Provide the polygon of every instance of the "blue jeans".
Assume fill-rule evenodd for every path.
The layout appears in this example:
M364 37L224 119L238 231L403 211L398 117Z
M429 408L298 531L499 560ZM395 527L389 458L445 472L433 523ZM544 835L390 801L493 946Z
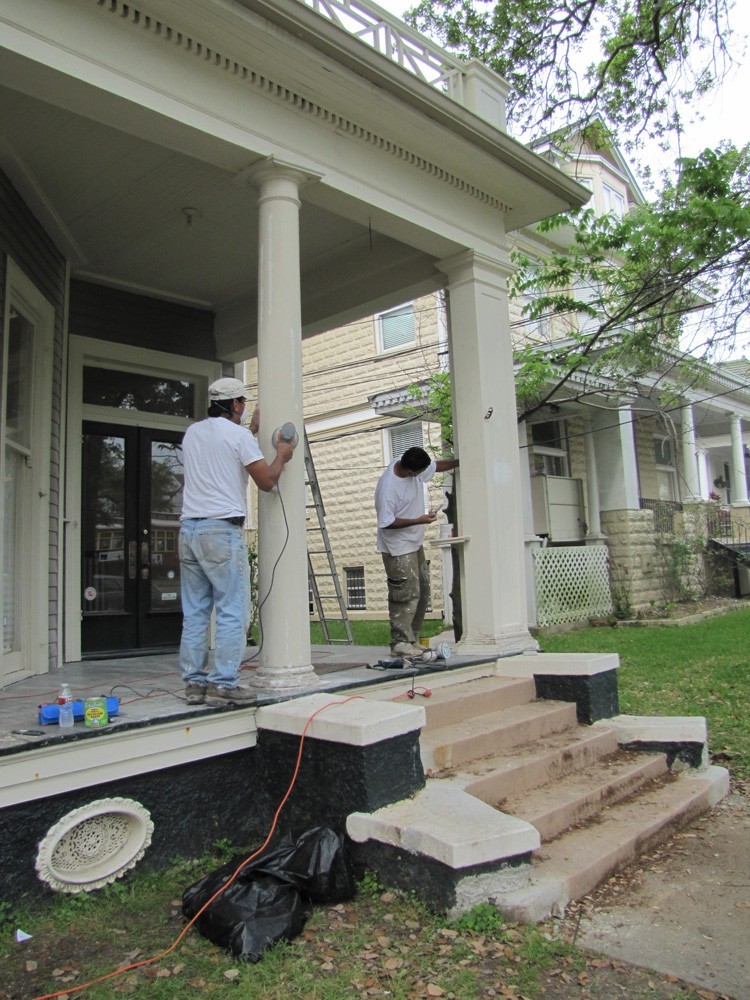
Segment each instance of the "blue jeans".
M249 621L249 565L242 527L220 519L184 519L181 524L179 539L182 605L184 618L179 660L184 683L213 684L236 686L242 657L246 646ZM216 608L215 648L213 670L208 672L208 661L211 611Z

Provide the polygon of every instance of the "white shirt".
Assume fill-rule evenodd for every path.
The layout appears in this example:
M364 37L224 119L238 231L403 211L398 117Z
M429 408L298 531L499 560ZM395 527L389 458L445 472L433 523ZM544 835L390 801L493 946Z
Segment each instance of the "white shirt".
M211 417L190 425L183 438L184 487L181 519L192 518L226 518L246 515L246 494L249 476L245 467L264 457L256 440L249 430L223 417Z
M413 519L425 514L424 492L423 485L431 479L437 469L434 459L427 468L417 476L401 478L394 473L395 459L380 476L375 493L375 504L378 528L377 537L377 551L396 556L418 551L423 543L425 524L418 524L400 528L388 529L396 518Z

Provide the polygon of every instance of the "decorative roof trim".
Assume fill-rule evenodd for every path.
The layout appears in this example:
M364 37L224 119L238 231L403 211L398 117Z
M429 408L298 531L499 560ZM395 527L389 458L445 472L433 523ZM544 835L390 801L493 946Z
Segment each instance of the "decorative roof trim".
M315 102L224 54L122 0L96 0L96 4L104 11L115 15L123 23L146 32L161 40L202 61L212 68L233 76L239 81L248 84L266 96L283 102L298 112L333 127L341 133L363 141L411 165L477 200L488 207L504 214L511 210L511 206L427 159L413 152L402 145L358 124L350 119Z

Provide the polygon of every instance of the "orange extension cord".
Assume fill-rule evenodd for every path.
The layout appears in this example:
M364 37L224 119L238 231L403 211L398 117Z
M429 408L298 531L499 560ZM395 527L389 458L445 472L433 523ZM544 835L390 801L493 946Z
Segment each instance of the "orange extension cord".
M232 884L246 864L259 855L269 843L274 833L280 813L288 799L296 782L301 762L305 737L310 726L315 717L330 707L345 704L350 701L361 699L361 696L352 696L341 701L330 702L318 709L308 717L300 737L299 749L293 774L289 786L276 811L268 834L262 845L248 857L242 861L228 881L218 889L185 926L169 947L152 957L129 965L82 984L32 998L32 1000L47 1000L80 992L95 984L111 979L131 971L157 962L172 952L183 938L201 914Z

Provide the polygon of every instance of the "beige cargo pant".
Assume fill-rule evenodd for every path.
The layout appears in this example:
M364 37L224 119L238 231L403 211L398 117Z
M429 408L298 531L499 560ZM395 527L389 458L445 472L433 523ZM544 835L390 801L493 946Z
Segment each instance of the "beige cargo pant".
M425 557L424 548L420 547L417 551L398 556L393 556L387 553L381 553L387 577L389 618L390 619L391 649L399 642L417 644L425 615L430 602L430 590L429 565Z

